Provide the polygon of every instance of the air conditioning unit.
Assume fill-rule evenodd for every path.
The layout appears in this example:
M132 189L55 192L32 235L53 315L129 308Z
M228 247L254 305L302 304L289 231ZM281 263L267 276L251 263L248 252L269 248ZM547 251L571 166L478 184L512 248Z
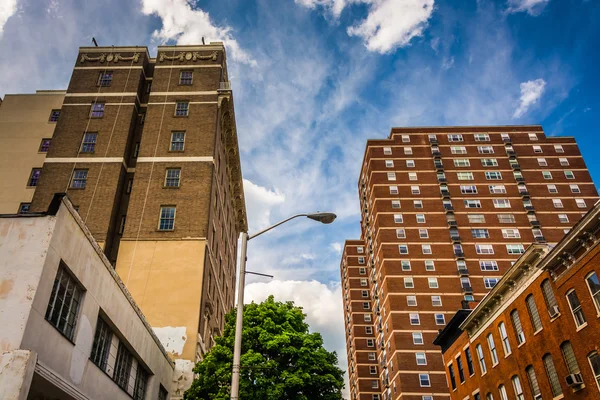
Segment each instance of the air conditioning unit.
M571 374L565 377L566 382L570 387L574 387L579 386L583 384L583 380L581 374Z
M553 318L559 315L560 313L559 307L556 305L549 309L549 311L550 317Z
M534 396L534 400L542 400L542 396L541 394L537 394Z

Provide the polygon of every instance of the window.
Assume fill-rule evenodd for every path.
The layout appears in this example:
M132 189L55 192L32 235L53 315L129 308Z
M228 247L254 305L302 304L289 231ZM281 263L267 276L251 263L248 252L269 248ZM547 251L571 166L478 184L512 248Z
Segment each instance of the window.
M586 203L584 199L575 199L577 207L580 208L585 208L587 207Z
M189 114L189 102L185 101L177 101L176 104L175 112L175 116L188 116Z
M571 179L569 180L575 179L574 174L572 171L564 171L564 174L566 179Z
M413 344L418 345L423 345L423 337L421 332L413 332L412 334L413 340Z
M49 122L57 122L59 118L60 114L60 110L58 109L54 109L56 110L52 110L49 118Z
M545 158L537 158L538 165L543 167L547 167L548 165L548 164Z
M500 399L503 400L508 400L508 398L505 386L501 384L498 388L500 395Z
M106 87L111 86L113 76L113 72L111 71L100 72L98 79L98 81L97 85L99 86Z
M487 180L501 180L502 178L501 172L497 171L488 171L484 173Z
M568 218L567 214L558 214L558 218L560 223L567 223L569 222L569 218Z
M498 163L496 159L492 158L493 159L481 159L482 166L487 167L493 167L498 166Z
M31 203L20 203L18 211L18 214L23 214L28 213L30 209Z
M392 153L392 148L390 147L384 147L383 150L384 155L391 155Z
M393 172L389 172L388 171L387 176L388 181L395 181L396 179L396 174Z
M398 191L398 186L389 186L389 193L392 194L396 194L400 193Z
M402 254L408 254L408 245L404 244L400 244L402 245L398 245L399 253Z
M193 71L180 71L180 75L179 84L182 85L191 85L193 81Z
M436 325L445 325L445 319L444 314L435 314L435 319Z
M596 380L599 390L600 388L600 357L597 352L596 350L588 355L588 360L590 364L591 368Z
M358 263L361 264L365 264L365 258L363 257L358 257Z
M432 307L433 306L442 306L442 303L441 296L437 295L433 295L435 296L431 296Z
M448 366L449 373L451 385L452 390L455 390L456 388L456 382L454 368L452 364L450 363Z
M132 363L132 356L125 346L122 342L120 342L115 363L113 379L118 386L127 391L130 374Z
M106 323L102 319L98 318L91 355L90 357L91 361L104 371L106 370L112 338L112 332Z
M520 233L518 229L502 229L502 232L503 238L510 238L508 239L521 238Z
M363 288L364 287L368 286L368 282L367 279L360 279L360 284Z
M530 133L528 134L529 140L533 141L537 141L538 139L537 134L534 133Z
M370 308L370 304L367 302L363 302L363 309L368 310Z
M481 208L481 204L480 200L464 200L465 209L466 208Z
M492 334L488 334L487 337L487 341L492 361L492 364L495 365L499 362L498 359L497 352Z
M408 176L409 180L414 181L418 180L417 173L411 172L407 174L409 175Z
M428 284L429 288L438 288L438 282L436 277L429 277L428 280Z
M161 206L160 211L159 225L158 228L160 230L174 230L174 226L176 210L176 206Z
M406 167L409 168L414 168L415 166L415 161L413 160L406 160Z
M558 189L557 189L556 185L552 184L548 184L550 185L547 185L548 192L551 193L558 193Z
M510 254L523 254L525 251L524 246L521 244L509 244L511 245L506 245L507 253Z
M412 148L407 146L405 147L404 148L404 154L407 155L412 155L413 153Z
M416 222L419 223L424 223L426 222L425 215L423 214L416 214Z
M569 162L567 158L559 158L560 165L563 166L568 166L569 164Z
M161 385L160 384L159 391L158 400L167 400L168 396L168 391Z
M490 289L494 287L498 282L501 279L499 278L489 278L485 277L487 278L483 278L485 288Z
M92 153L95 151L95 147L97 140L97 133L84 133L80 152L83 153Z
M406 238L405 229L396 229L396 234L397 238Z
M554 311L554 308L557 307L557 303L552 286L549 280L550 279L546 279L542 282L541 287L544 299L549 312L551 316Z
M488 229L471 229L471 231L473 238L488 238L490 237Z
M31 172L29 177L27 186L31 187L35 187L38 183L40 178L42 169L40 168L33 168Z
M506 194L507 192L507 191L504 185L490 185L489 188L490 193L493 194Z
M404 287L407 288L414 288L414 282L412 277L404 277L403 279L404 283Z
M394 163L393 160L385 160L385 166L388 168L392 168L394 167Z
M511 207L509 199L493 199L493 203L495 208L509 208Z
M519 345L525 342L525 338L519 315L517 310L515 309L510 314L513 326L517 340L517 342Z
M363 246L357 246L357 248L356 249L358 254L362 254L364 253L364 249Z
M448 134L447 137L449 142L462 142L463 140L463 136L460 134Z
M470 165L470 160L468 159L455 159L453 160L455 168L456 167L469 167Z
M473 135L475 136L474 137L475 141L489 141L490 139L489 135L488 134L478 133Z
M542 171L543 178L546 179L552 179L552 175L550 171Z
M479 343L476 347L476 351L478 356L478 359L482 375L486 373L487 371L484 356L482 347Z
M534 153L543 153L543 151L541 147L542 146L532 146L533 148Z
M435 271L435 265L433 260L425 260L424 262L425 266L425 270L428 271Z
M563 204L561 199L552 199L553 204L554 208L564 208Z
M403 135L405 134L401 135L402 141L403 143L407 143L410 142L410 136L408 135Z
M374 375L377 374L377 367L375 366L369 366L370 372L370 374Z
M184 149L185 137L185 132L172 132L171 139L170 151L183 151Z
M519 377L516 375L511 378L513 386L517 400L525 400L525 396L524 396L522 387L520 381Z
M411 186L411 194L416 195L416 194L420 194L420 190L419 186ZM421 203L421 209L422 207L422 201L418 201Z
M410 306L417 306L417 301L416 296L412 295L408 295L410 296L407 296L407 305Z
M566 365L568 370L569 374L578 374L581 372L578 364L571 344L569 341L566 341L561 344L561 351Z
M373 327L369 326L365 327L365 334L368 334L369 335L373 333Z
M461 357L460 358L460 354L456 359L459 376L461 383L464 383L465 381L465 377L464 370Z
M492 260L481 260L480 262L479 260L480 268L483 271L498 271L499 269L496 261Z
M51 142L51 139L42 139L42 140L39 147L38 152L43 153L47 153L49 150Z
M82 289L78 283L68 271L66 265L61 261L54 281L48 305L45 316L46 320L63 334L67 338L72 341L82 296Z
M526 366L526 371L530 387L533 395L534 395L534 399L541 399L541 394L539 384L534 370L532 366L530 364L527 368Z
M468 219L469 223L485 223L485 216L482 214L468 214Z
M417 313L411 313L409 314L410 324L413 325L420 325L420 321L419 314Z
M400 200L392 200L391 203L392 208L393 208L397 209L401 207Z
M419 229L419 236L421 239L425 239L429 237L428 234L428 230L426 229Z
M431 387L429 374L419 374L419 379L421 388L422 387Z
M419 365L427 365L426 354L426 353L421 352L417 352L416 354L415 352L416 360L416 364Z
M422 254L432 254L431 245L426 244L428 245L423 244L422 246L421 244L422 250Z
M502 341L504 353L506 357L507 356L512 353L511 352L511 348L507 333L506 326L504 322L500 322L498 326L499 333Z
M371 314L365 314L363 316L364 318L364 322L371 322Z
M592 297L597 310L600 314L600 282L596 272L592 272L586 276L586 281Z
M374 347L374 339L367 339L367 347Z
M494 150L492 146L478 146L478 153L483 154L493 154L494 152Z
M362 267L360 267L359 270L359 275L366 275L366 268Z
M493 397L492 393L490 392L489 391L486 395L486 400L494 400Z
M457 176L458 180L473 180L474 178L473 173L471 172L457 172Z
M368 298L369 296L368 290L363 290L362 289L361 294L363 298Z
M414 200L413 203L414 208L421 209L423 208L423 204L422 200Z
M461 185L460 188L462 194L477 194L477 188L475 185L471 185L465 186Z
M466 147L462 146L451 146L451 153L454 154L467 154L467 150Z
M561 388L560 383L551 354L547 353L547 354L543 356L543 361L547 376L549 381L553 396L556 397L563 393Z
M105 103L92 103L90 113L90 117L93 118L102 118L104 114Z
M167 168L166 171L164 187L179 187L180 185L180 176L181 170L178 168Z
M476 244L475 247L477 254L494 254L493 246L492 245L482 244Z
M572 290L568 291L566 296L577 327L579 327L586 324L586 319L581 306L580 302L576 293L574 289L570 289Z
M135 144L133 158L137 158L139 154L140 144L140 142L138 142Z
M579 186L575 184L571 184L573 185L569 185L570 189L572 193L579 193L581 192Z
M564 150L562 145L554 145L555 152L558 153L564 153Z
M71 188L85 189L87 181L88 171L87 169L75 169L73 172L71 183Z
M542 325L538 310L534 299L532 294L526 297L526 303L528 311L533 328L534 332L536 332L542 329Z
M402 214L394 214L394 222L397 223L403 223L403 218Z

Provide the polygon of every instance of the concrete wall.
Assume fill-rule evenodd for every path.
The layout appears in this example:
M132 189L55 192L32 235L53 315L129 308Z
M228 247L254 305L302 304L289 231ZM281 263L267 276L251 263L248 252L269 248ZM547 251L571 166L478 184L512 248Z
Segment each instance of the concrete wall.
M0 191L0 214L16 213L21 202L31 202L35 188L27 186L30 173L32 168L41 168L47 153L40 153L39 149L42 138L52 138L56 123L49 121L50 114L53 109L61 109L65 93L61 91L39 91L35 94L6 95L0 110L0 182L2 182L2 191Z

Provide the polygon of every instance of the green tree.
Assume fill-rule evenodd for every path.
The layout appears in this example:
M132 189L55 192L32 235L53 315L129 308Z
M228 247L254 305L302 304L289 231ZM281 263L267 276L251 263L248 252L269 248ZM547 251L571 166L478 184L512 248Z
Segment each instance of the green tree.
M294 306L293 302L276 302L272 296L260 304L252 303L244 306L240 387L239 399L248 400L342 400L341 390L343 386L343 371L337 367L337 356L335 352L328 352L323 346L323 341L320 333L309 333L309 326L304 322L305 316L301 307ZM184 396L184 400L228 400L230 396L230 389L235 329L235 309L226 315L226 323L223 336L215 339L216 344L195 367L194 371L198 376Z

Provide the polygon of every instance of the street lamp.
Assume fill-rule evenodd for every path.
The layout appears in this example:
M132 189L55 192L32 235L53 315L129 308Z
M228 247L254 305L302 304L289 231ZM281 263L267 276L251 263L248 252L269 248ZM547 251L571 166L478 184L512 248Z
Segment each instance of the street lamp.
M241 357L242 333L243 315L244 293L247 253L247 242L252 239L281 225L293 219L300 217L305 217L326 224L332 223L336 218L335 213L324 213L319 212L308 214L298 214L290 217L275 224L250 236L247 232L242 232L240 271L238 285L238 293L234 349L231 388L231 400L239 400L240 361Z

